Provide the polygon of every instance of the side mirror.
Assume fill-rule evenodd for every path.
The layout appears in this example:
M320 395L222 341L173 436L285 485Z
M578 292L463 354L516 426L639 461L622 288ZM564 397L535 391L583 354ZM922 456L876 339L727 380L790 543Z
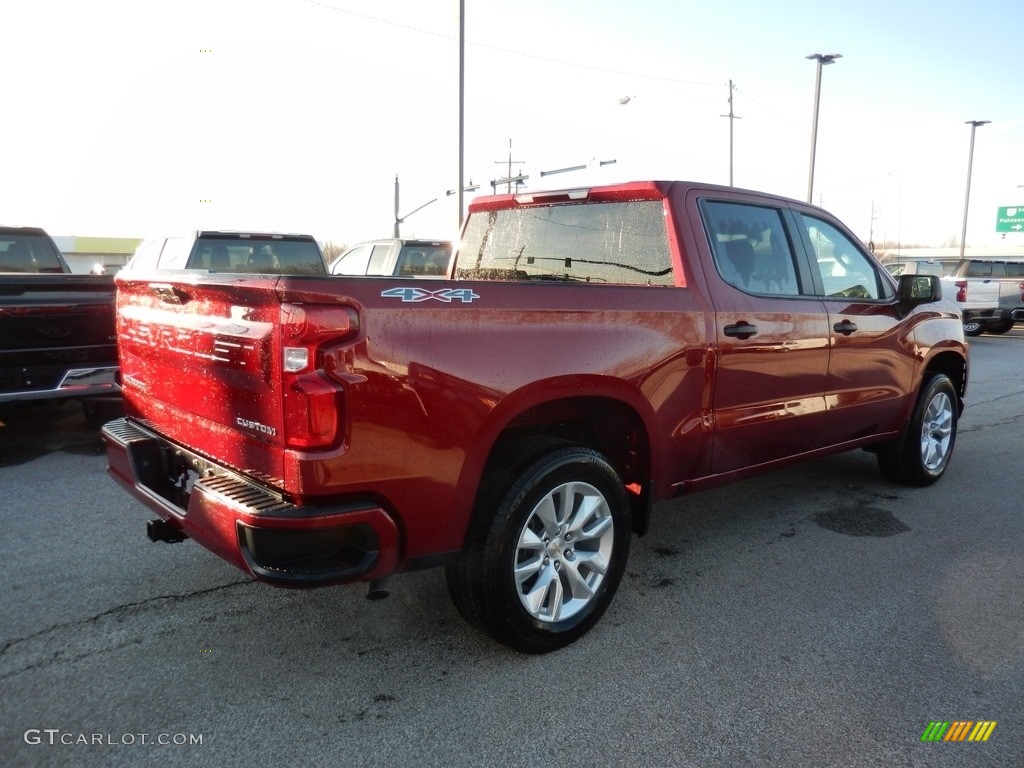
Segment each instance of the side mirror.
M899 276L898 297L899 302L908 306L912 306L939 301L942 297L942 288L940 279L937 275L921 274L906 274Z

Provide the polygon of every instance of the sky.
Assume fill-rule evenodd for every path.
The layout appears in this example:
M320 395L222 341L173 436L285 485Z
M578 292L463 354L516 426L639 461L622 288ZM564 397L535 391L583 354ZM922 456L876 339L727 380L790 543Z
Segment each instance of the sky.
M959 241L965 203L972 120L992 121L975 129L967 245L1024 245L1024 235L995 233L997 207L1024 205L1024 100L1020 96L1020 13L1004 1L738 0L465 0L464 177L466 203L509 173L526 175L525 191L650 179L677 179L729 184L731 157L734 185L806 200L817 66L808 54L842 54L835 64L822 67L813 200L838 216L863 240L937 246ZM392 235L397 176L403 237L455 238L459 219L454 191L459 185L459 1L447 0L5 0L0 5L2 100L0 183L0 224L42 226L53 235L145 237L200 228L300 232L339 244Z

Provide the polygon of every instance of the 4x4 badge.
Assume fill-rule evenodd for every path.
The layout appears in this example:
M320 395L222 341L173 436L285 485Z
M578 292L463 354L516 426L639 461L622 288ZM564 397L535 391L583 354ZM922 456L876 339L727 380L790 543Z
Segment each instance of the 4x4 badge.
M447 303L458 300L464 303L470 303L481 297L469 288L448 288L433 291L415 287L402 287L385 290L380 295L385 298L400 298L403 303L414 302L421 302L429 300L435 300Z

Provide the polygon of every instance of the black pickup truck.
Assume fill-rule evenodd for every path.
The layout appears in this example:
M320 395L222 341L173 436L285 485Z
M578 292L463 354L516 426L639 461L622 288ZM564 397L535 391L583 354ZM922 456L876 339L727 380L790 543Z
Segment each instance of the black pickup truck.
M12 403L70 398L81 399L87 418L97 423L119 408L120 390L116 380L118 370L115 327L115 286L111 275L74 275L54 242L43 229L28 227L0 227L0 408Z

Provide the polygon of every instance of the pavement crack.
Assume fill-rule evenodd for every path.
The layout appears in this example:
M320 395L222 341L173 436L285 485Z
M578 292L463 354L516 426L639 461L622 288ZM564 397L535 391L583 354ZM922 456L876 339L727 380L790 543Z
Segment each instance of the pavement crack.
M163 605L171 605L202 598L241 586L254 584L251 579L244 579L182 594L161 595L117 606L91 616L72 621L58 623L25 636L6 640L0 648L0 662L14 661L13 657L25 655L36 658L14 669L0 671L0 680L60 661L75 661L99 653L125 646L139 641L134 639L109 647L88 647L75 654L64 642L58 647L48 649L55 639L73 632L77 642L81 631L104 624L108 620L120 621L124 618ZM77 644L89 646L87 638Z
M1016 391L1009 392L983 400L971 400L968 404L967 408L974 408L980 405L986 405L1000 402L1004 400L1024 396L1024 390L1014 390Z

